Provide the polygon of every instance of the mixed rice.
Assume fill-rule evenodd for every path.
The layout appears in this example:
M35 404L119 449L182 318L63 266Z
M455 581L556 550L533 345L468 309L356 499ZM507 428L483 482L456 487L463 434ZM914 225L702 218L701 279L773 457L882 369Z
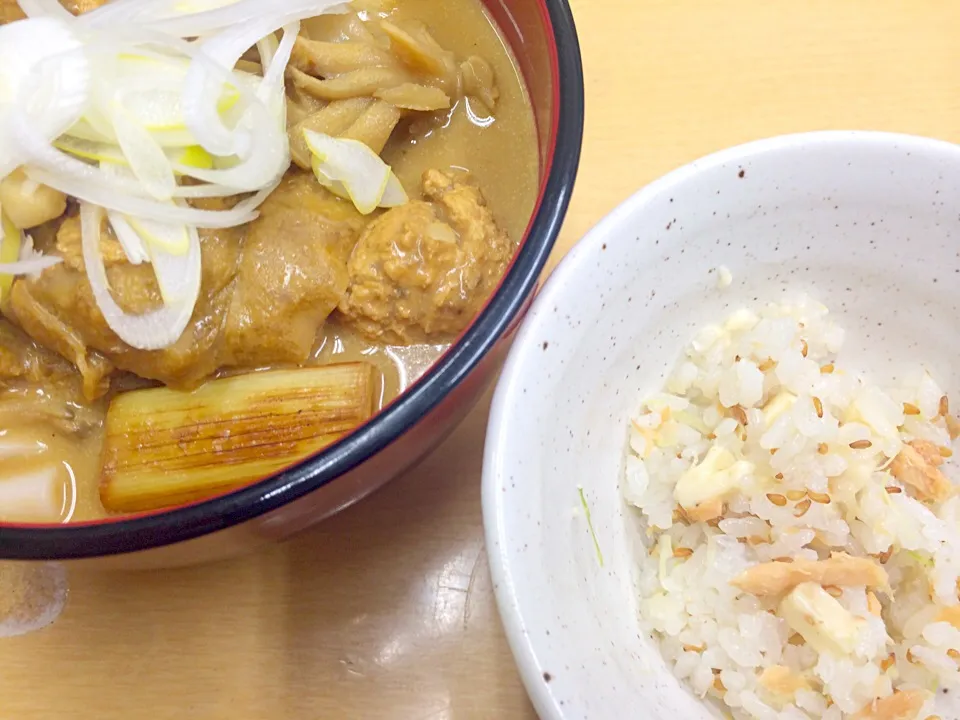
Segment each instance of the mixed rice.
M640 564L641 619L658 640L665 660L697 696L713 699L729 717L755 720L905 720L937 718L937 704L960 687L960 498L955 490L960 474L951 459L960 428L945 392L926 370L883 389L836 363L844 334L821 305L805 297L792 304L769 305L758 312L745 309L698 333L662 392L648 399L631 422L625 489L627 500L642 512L650 555Z

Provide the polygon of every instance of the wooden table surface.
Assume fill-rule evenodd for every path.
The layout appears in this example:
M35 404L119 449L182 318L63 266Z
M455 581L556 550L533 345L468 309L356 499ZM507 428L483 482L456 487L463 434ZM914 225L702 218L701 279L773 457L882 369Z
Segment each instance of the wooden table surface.
M171 572L105 576L72 573L68 608L53 627L27 636L0 641L0 719L75 718L82 720L391 718L404 719L534 718L504 639L494 604L482 537L479 486L486 407L484 403L434 455L374 497L290 543L226 564ZM587 125L578 187L554 261L601 217L640 186L698 156L736 143L787 132L822 129L883 129L960 140L960 2L936 0L572 0L583 48L587 91Z

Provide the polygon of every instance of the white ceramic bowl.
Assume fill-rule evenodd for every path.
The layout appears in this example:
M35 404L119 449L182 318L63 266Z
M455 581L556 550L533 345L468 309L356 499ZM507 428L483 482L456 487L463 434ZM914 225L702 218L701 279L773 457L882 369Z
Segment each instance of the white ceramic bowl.
M839 316L848 334L842 359L885 378L912 361L928 361L947 390L960 392L960 149L951 144L907 136L859 132L829 132L780 137L731 149L690 164L640 191L594 229L560 265L541 292L516 341L498 386L489 426L483 476L483 506L489 554L502 619L527 688L541 718L692 720L714 716L677 683L639 627L633 585L637 553L644 551L620 489L627 416L644 394L657 389L695 329L744 304L759 304L792 291L808 291ZM601 566L578 494L582 485L604 562ZM734 283L719 291L715 270L723 264L733 272Z

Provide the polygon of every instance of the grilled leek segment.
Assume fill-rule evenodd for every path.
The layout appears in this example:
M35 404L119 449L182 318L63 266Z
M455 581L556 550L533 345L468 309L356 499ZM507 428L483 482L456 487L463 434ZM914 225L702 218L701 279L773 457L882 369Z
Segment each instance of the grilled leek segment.
M108 407L100 486L101 502L108 511L131 512L154 510L206 498L249 484L325 447L369 418L374 410L378 375L370 364L358 362L311 368L254 373L214 380L189 393L162 388L139 390L118 395Z

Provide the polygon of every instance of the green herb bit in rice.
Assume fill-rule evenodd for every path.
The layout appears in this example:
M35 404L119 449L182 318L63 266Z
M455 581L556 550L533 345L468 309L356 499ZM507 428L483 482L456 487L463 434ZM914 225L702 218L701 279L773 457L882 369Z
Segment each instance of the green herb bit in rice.
M937 709L931 687L960 691L960 502L954 442L960 437L960 422L952 414L947 392L924 369L890 387L879 387L837 361L845 335L823 306L803 296L793 303L742 309L695 334L662 392L647 399L630 422L624 496L640 512L652 551L639 561L640 618L658 637L665 660L697 696L714 698L734 720L923 720Z

